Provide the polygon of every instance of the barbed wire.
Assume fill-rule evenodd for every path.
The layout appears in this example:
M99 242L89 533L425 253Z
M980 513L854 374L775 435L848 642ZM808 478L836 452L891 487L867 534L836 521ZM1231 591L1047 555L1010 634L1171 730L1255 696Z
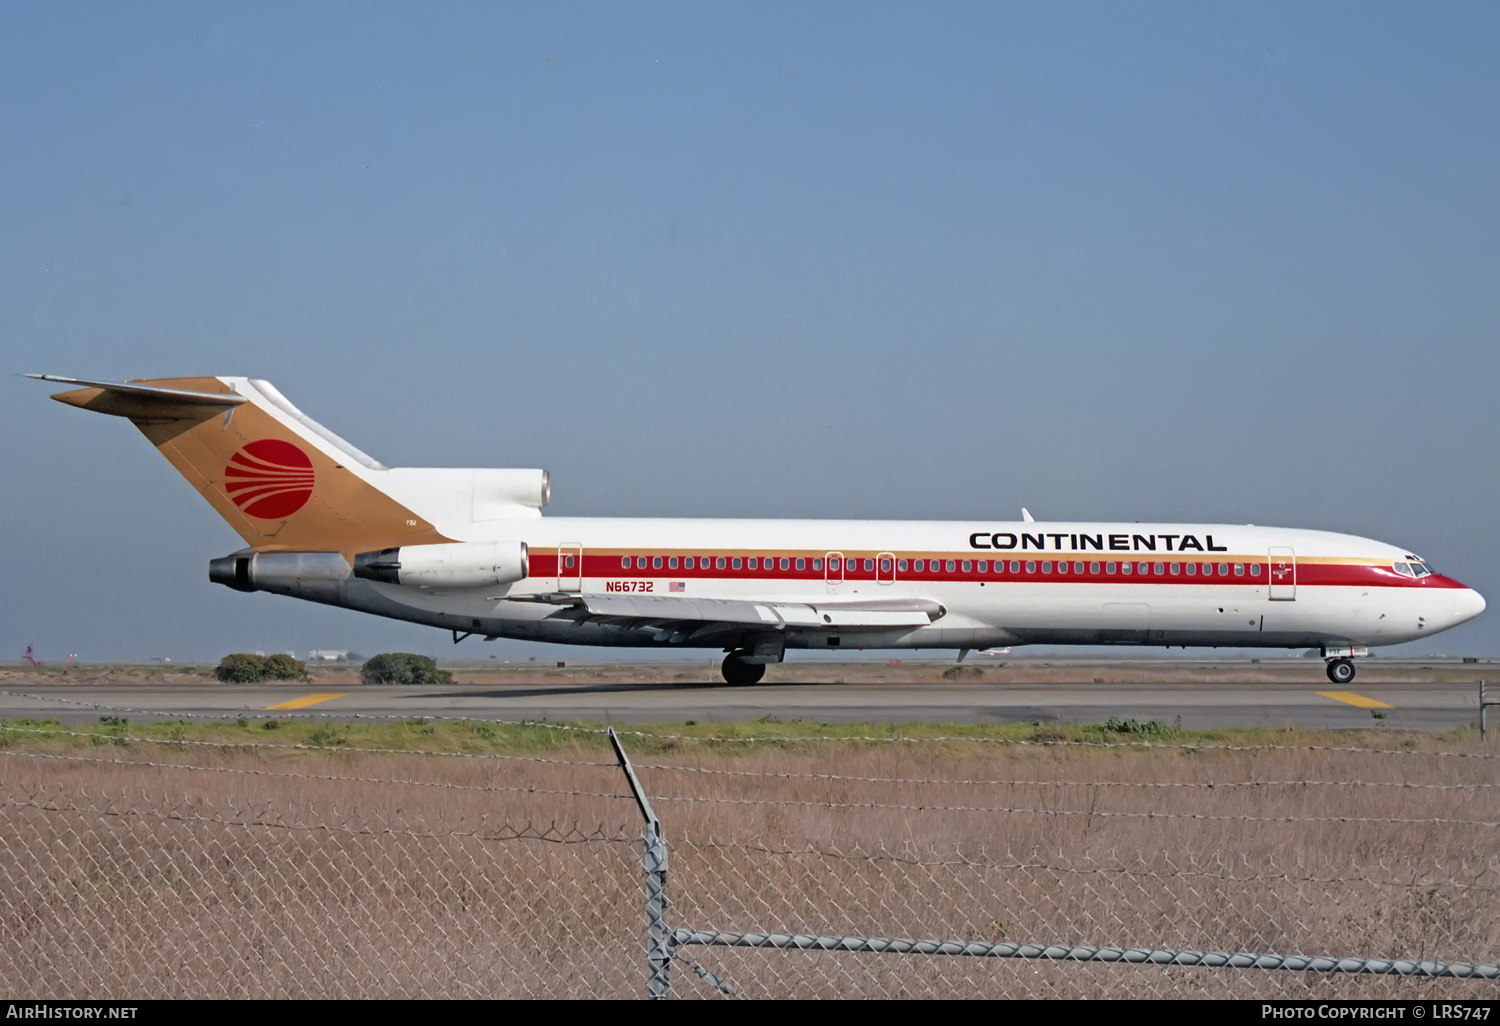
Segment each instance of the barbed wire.
M928 778L882 777L852 775L723 769L667 764L635 763L638 769L685 772L709 775L782 779L798 779L887 784L923 784L947 786L999 786L1003 785L1081 787L1168 788L1216 789L1234 787L1269 787L1274 786L1381 787L1442 790L1496 789L1500 784L1490 782L1459 784L1429 784L1402 782L1345 780L1341 781L1306 780L1146 782L1107 780L1094 781L1045 780L1001 778L997 779L960 779L952 780Z
M89 807L85 808L70 804L52 804L32 798L18 799L7 795L0 798L0 807L27 808L50 813L83 814L109 818L136 818L250 828L261 828L313 833L335 833L354 836L402 836L431 839L464 838L499 841L525 839L564 843L588 843L601 842L638 844L641 838L629 834L622 828L611 835L601 827L586 835L576 825L569 831L562 831L554 820L546 830L537 829L530 820L525 827L517 828L507 820L497 830L486 833L476 829L435 831L401 829L387 825L376 828L323 822L306 824L268 818L227 819L221 816L194 814L177 809L168 810L132 808L126 809Z
M416 786L466 791L501 792L627 799L632 797L624 793L610 793L518 786L461 784L449 782L391 778L380 778L326 774L297 773L227 767L203 766L190 763L168 763L149 761L98 758L0 749L0 756L5 756L121 766L185 770L226 774L290 779Z
M1500 822L1492 822L1438 818L1424 819L1341 816L1315 817L1283 816L1235 816L1191 813L1143 812L1119 812L1087 810L1040 809L1017 807L995 807L903 804L866 802L728 798L660 795L653 794L652 802L669 802L839 809L879 809L900 811L1046 815L1138 819L1179 819L1207 821L1285 823L1365 823L1395 825L1449 825L1493 828L1500 827Z

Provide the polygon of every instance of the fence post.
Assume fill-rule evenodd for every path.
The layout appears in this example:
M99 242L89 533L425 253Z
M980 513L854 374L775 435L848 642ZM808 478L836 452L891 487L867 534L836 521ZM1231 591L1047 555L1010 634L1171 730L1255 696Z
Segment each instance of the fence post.
M1479 722L1482 742L1486 739L1487 727L1487 709L1489 704L1486 699L1486 686L1484 680L1479 680Z
M608 736L631 791L645 822L645 836L643 848L643 865L645 869L647 937L647 982L648 1000L664 1000L670 998L671 936L667 921L667 847L661 830L661 826L614 730L610 726Z

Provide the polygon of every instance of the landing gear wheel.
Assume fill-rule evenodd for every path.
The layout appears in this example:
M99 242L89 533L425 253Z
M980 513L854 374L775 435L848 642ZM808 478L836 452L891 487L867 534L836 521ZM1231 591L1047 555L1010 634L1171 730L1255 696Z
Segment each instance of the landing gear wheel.
M722 671L725 681L732 686L746 686L758 683L764 676L766 669L765 664L751 664L744 661L739 653L729 653L722 663Z
M1349 684L1355 678L1356 669L1352 660L1345 658L1330 660L1327 667L1327 676L1331 682L1341 685Z

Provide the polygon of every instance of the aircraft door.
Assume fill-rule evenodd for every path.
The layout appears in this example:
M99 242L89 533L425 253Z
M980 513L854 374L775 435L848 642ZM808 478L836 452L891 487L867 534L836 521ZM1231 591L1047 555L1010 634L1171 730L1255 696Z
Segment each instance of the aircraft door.
M896 556L890 552L883 552L878 554L876 562L876 575L877 583L881 585L889 585L894 582L896 569Z
M828 592L836 592L844 580L844 560L842 552L828 552L824 558L825 581Z
M559 546L558 565L558 590L562 592L582 592L583 554L581 544L564 544Z
M1272 547L1268 549L1269 565L1269 599L1273 601L1293 601L1296 596L1296 566L1294 549L1287 547Z

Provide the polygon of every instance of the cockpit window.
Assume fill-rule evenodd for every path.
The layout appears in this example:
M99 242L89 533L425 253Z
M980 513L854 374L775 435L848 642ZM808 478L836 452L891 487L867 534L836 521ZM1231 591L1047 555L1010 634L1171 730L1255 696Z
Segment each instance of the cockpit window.
M1407 562L1399 561L1392 564L1395 571L1403 575L1418 579L1436 573L1428 564L1418 561Z

